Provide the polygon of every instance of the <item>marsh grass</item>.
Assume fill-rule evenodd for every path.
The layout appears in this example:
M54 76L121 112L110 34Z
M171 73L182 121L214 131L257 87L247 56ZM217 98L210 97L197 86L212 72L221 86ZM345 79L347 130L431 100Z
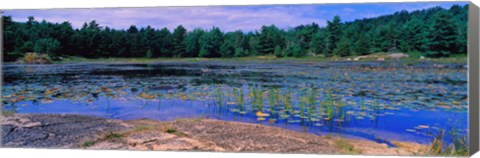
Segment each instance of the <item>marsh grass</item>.
M273 88L270 88L268 92L268 97L270 110L273 114L275 111L275 107L277 103L276 100L277 102L275 91Z
M111 133L107 135L106 134L105 139L109 140L122 138L124 135L123 134L115 133Z
M1 112L2 116L7 117L14 115L16 112L12 110L8 110L2 109Z
M354 145L350 144L347 140L344 140L343 138L339 138L335 140L335 145L339 148L346 154L358 154L361 152L356 149L355 149Z
M87 141L83 143L82 144L81 146L85 148L88 147L92 146L96 143L93 141Z
M288 113L286 114L291 114L292 112L291 94L291 93L290 89L287 89L284 95L283 104L284 102L284 110Z
M428 150L428 154L438 156L468 156L468 137L457 132L456 131L455 129L451 129L449 132L445 132L445 130L441 130L435 137L432 143L429 147ZM451 140L452 138L452 143L448 144L444 143L446 142L445 138L446 135L450 136Z

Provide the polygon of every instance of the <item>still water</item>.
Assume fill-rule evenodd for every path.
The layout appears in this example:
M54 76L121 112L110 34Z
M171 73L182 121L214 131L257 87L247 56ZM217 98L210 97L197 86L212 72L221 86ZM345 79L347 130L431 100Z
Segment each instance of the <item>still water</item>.
M162 121L168 121L185 118L206 118L262 124L322 135L337 135L388 143L393 140L417 142L429 145L440 131L453 131L462 135L467 133L467 76L465 64L442 64L427 62L414 63L390 62L317 62L295 61L287 62L233 61L231 62L169 62L142 64L92 63L43 65L3 65L2 110L18 113L56 113L93 115L107 118L128 120L145 118ZM446 141L450 139L447 134Z

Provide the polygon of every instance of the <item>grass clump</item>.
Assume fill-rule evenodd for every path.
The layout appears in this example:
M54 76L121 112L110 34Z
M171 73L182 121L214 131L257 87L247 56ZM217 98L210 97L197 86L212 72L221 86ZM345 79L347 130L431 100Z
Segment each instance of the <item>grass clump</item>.
M165 132L172 134L176 133L177 131L174 129L167 129Z
M7 117L11 116L15 114L15 111L9 110L1 110L1 115L5 117Z
M141 125L139 126L137 126L133 129L138 132L143 131L152 130L155 128L151 126Z
M442 156L468 156L468 139L466 135L462 135L457 132L453 129L447 133L445 133L444 129L439 132L430 146L428 150L429 155ZM446 144L445 140L445 136L447 134L450 136L452 140L452 144Z
M118 139L124 137L122 136L124 135L115 133L111 133L104 138L106 139L110 139L108 140L114 139Z
M180 137L188 137L188 135L175 129L169 128L168 127L165 131L166 133L173 134Z
M349 143L345 140L341 138L340 138L336 140L335 141L335 145L339 148L344 152L347 154L357 154L361 153L359 151L355 149L353 145Z
M92 141L87 141L83 143L82 142L82 147L89 147L94 145L96 143Z

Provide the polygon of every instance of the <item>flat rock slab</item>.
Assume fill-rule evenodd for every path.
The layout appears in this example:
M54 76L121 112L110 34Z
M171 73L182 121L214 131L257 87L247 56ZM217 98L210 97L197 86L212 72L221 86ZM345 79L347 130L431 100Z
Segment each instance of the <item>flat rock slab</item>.
M15 115L3 118L0 123L2 131L2 146L9 147L22 147L57 148L69 148L76 147L79 141L93 139L104 133L121 131L129 128L127 124L118 121L89 116L77 115L44 114L43 114L15 114Z
M133 150L211 151L228 152L257 152L280 153L305 153L328 154L357 154L380 155L424 155L428 148L421 144L405 142L393 142L399 148L391 148L386 145L366 140L346 139L338 137L320 136L308 133L293 131L276 127L256 124L206 119L185 119L168 122L162 122L144 119L128 121L112 120L90 116L76 115L42 114L15 114L1 120L2 130L2 146L11 147L63 148L106 149Z
M338 149L332 139L311 134L287 130L281 128L247 123L233 122L228 122L216 120L209 120L205 119L200 121L179 121L172 123L170 128L180 131L197 139L208 140L223 148L228 151L239 152L266 152L289 153L320 153L329 154L338 153Z

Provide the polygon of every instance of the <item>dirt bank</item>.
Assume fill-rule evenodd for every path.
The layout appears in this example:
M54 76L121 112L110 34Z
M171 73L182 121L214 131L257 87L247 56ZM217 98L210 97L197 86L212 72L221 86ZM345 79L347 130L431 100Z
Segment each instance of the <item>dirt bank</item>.
M2 119L2 145L7 147L74 148L99 149L159 150L185 150L208 151L241 152L271 152L296 153L343 154L395 155L423 155L427 149L426 145L404 142L392 142L399 147L391 148L384 144L363 140L346 139L337 137L319 136L312 134L297 132L275 127L254 124L206 119L188 119L169 122L161 122L143 119L131 121L110 120L91 116L72 115L36 114L16 114Z

